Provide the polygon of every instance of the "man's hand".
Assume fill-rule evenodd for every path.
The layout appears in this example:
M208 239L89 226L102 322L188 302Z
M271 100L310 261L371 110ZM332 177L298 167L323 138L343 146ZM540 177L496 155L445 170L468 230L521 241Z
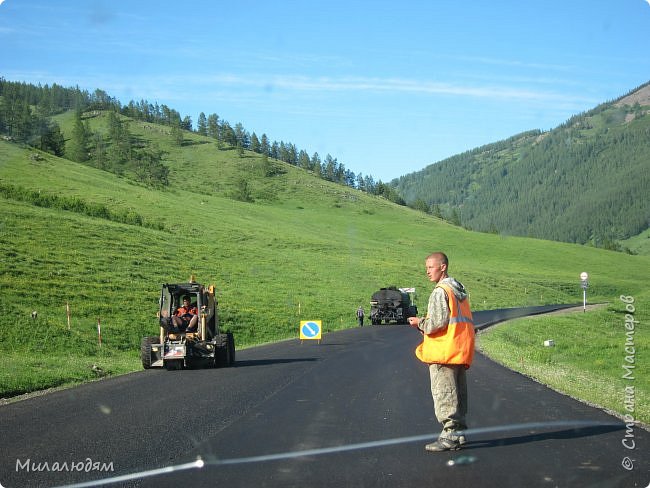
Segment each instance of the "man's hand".
M407 320L410 326L417 328L418 328L420 320L418 317L408 317Z

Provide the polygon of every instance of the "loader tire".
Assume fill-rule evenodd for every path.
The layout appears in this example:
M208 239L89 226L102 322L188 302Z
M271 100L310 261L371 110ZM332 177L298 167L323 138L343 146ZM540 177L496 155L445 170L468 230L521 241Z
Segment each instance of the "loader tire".
M151 345L159 342L159 337L155 336L144 337L141 341L141 356L142 364L144 369L150 369L152 364L151 357Z
M217 339L215 347L214 367L228 367L233 365L235 361L235 350L234 337L232 333L228 332L229 333L220 334Z
M228 353L227 364L229 367L234 365L235 361L235 343L233 334L230 332L227 333L228 341Z

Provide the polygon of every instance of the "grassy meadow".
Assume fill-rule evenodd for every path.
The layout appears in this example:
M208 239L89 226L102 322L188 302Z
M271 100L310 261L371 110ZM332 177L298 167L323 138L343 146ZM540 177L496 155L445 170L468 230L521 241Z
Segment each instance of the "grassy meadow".
M300 319L322 319L324 332L355 326L354 312L359 305L369 308L370 295L382 286L417 287L416 304L424 310L431 286L424 273L424 257L433 250L445 250L451 258L450 272L467 285L475 310L540 304L581 302L580 271L590 272L590 301L616 303L620 294L637 296L639 362L646 361L644 324L649 294L646 278L650 258L562 243L471 232L374 196L316 178L308 172L273 160L271 177L260 171L261 156L246 152L243 158L230 148L219 149L213 141L188 132L182 147L177 147L159 126L131 121L128 128L137 137L154 143L167 152L165 162L171 169L169 189L149 188L128 178L0 141L0 304L5 311L0 320L0 398L139 369L139 338L157 333L157 301L161 283L186 281L192 273L200 283L216 284L222 327L233 332L238 348L296 336ZM571 328L586 332L572 339L572 347L591 345L595 336L608 338L599 353L615 377L623 356L624 334L603 332L615 327L590 312ZM537 337L528 345L517 339L496 335L510 329L510 324L483 336L484 349L489 352L488 336L518 358L533 354ZM243 202L230 198L238 180L247 179L254 202ZM96 337L98 319L103 333L101 348ZM89 120L94 127L101 128L102 116ZM65 131L71 116L65 115L59 121ZM71 309L69 326L66 305ZM559 343L560 329L554 338Z

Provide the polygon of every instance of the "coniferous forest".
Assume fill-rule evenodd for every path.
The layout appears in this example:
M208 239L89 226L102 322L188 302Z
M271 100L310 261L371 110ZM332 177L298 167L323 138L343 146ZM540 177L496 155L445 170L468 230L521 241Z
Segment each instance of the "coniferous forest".
M645 84L625 96L573 117L555 129L547 132L536 130L518 134L508 139L471 150L431 165L421 171L400 177L392 183L410 206L445 217L471 230L556 240L621 250L618 242L647 230L650 219L650 112L650 84Z

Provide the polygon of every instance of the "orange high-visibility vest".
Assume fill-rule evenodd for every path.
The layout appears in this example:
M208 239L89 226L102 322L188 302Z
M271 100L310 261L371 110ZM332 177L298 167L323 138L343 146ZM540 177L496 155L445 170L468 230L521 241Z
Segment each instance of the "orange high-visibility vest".
M186 308L184 307L179 307L176 312L175 315L182 316L188 314L194 315L198 315L198 311L196 307L191 306Z
M430 364L464 364L468 369L472 362L474 354L474 329L472 315L468 297L459 302L451 287L445 284L439 284L435 287L441 287L447 295L450 314L448 326L431 334L424 334L423 341L415 350L416 355L422 362Z

